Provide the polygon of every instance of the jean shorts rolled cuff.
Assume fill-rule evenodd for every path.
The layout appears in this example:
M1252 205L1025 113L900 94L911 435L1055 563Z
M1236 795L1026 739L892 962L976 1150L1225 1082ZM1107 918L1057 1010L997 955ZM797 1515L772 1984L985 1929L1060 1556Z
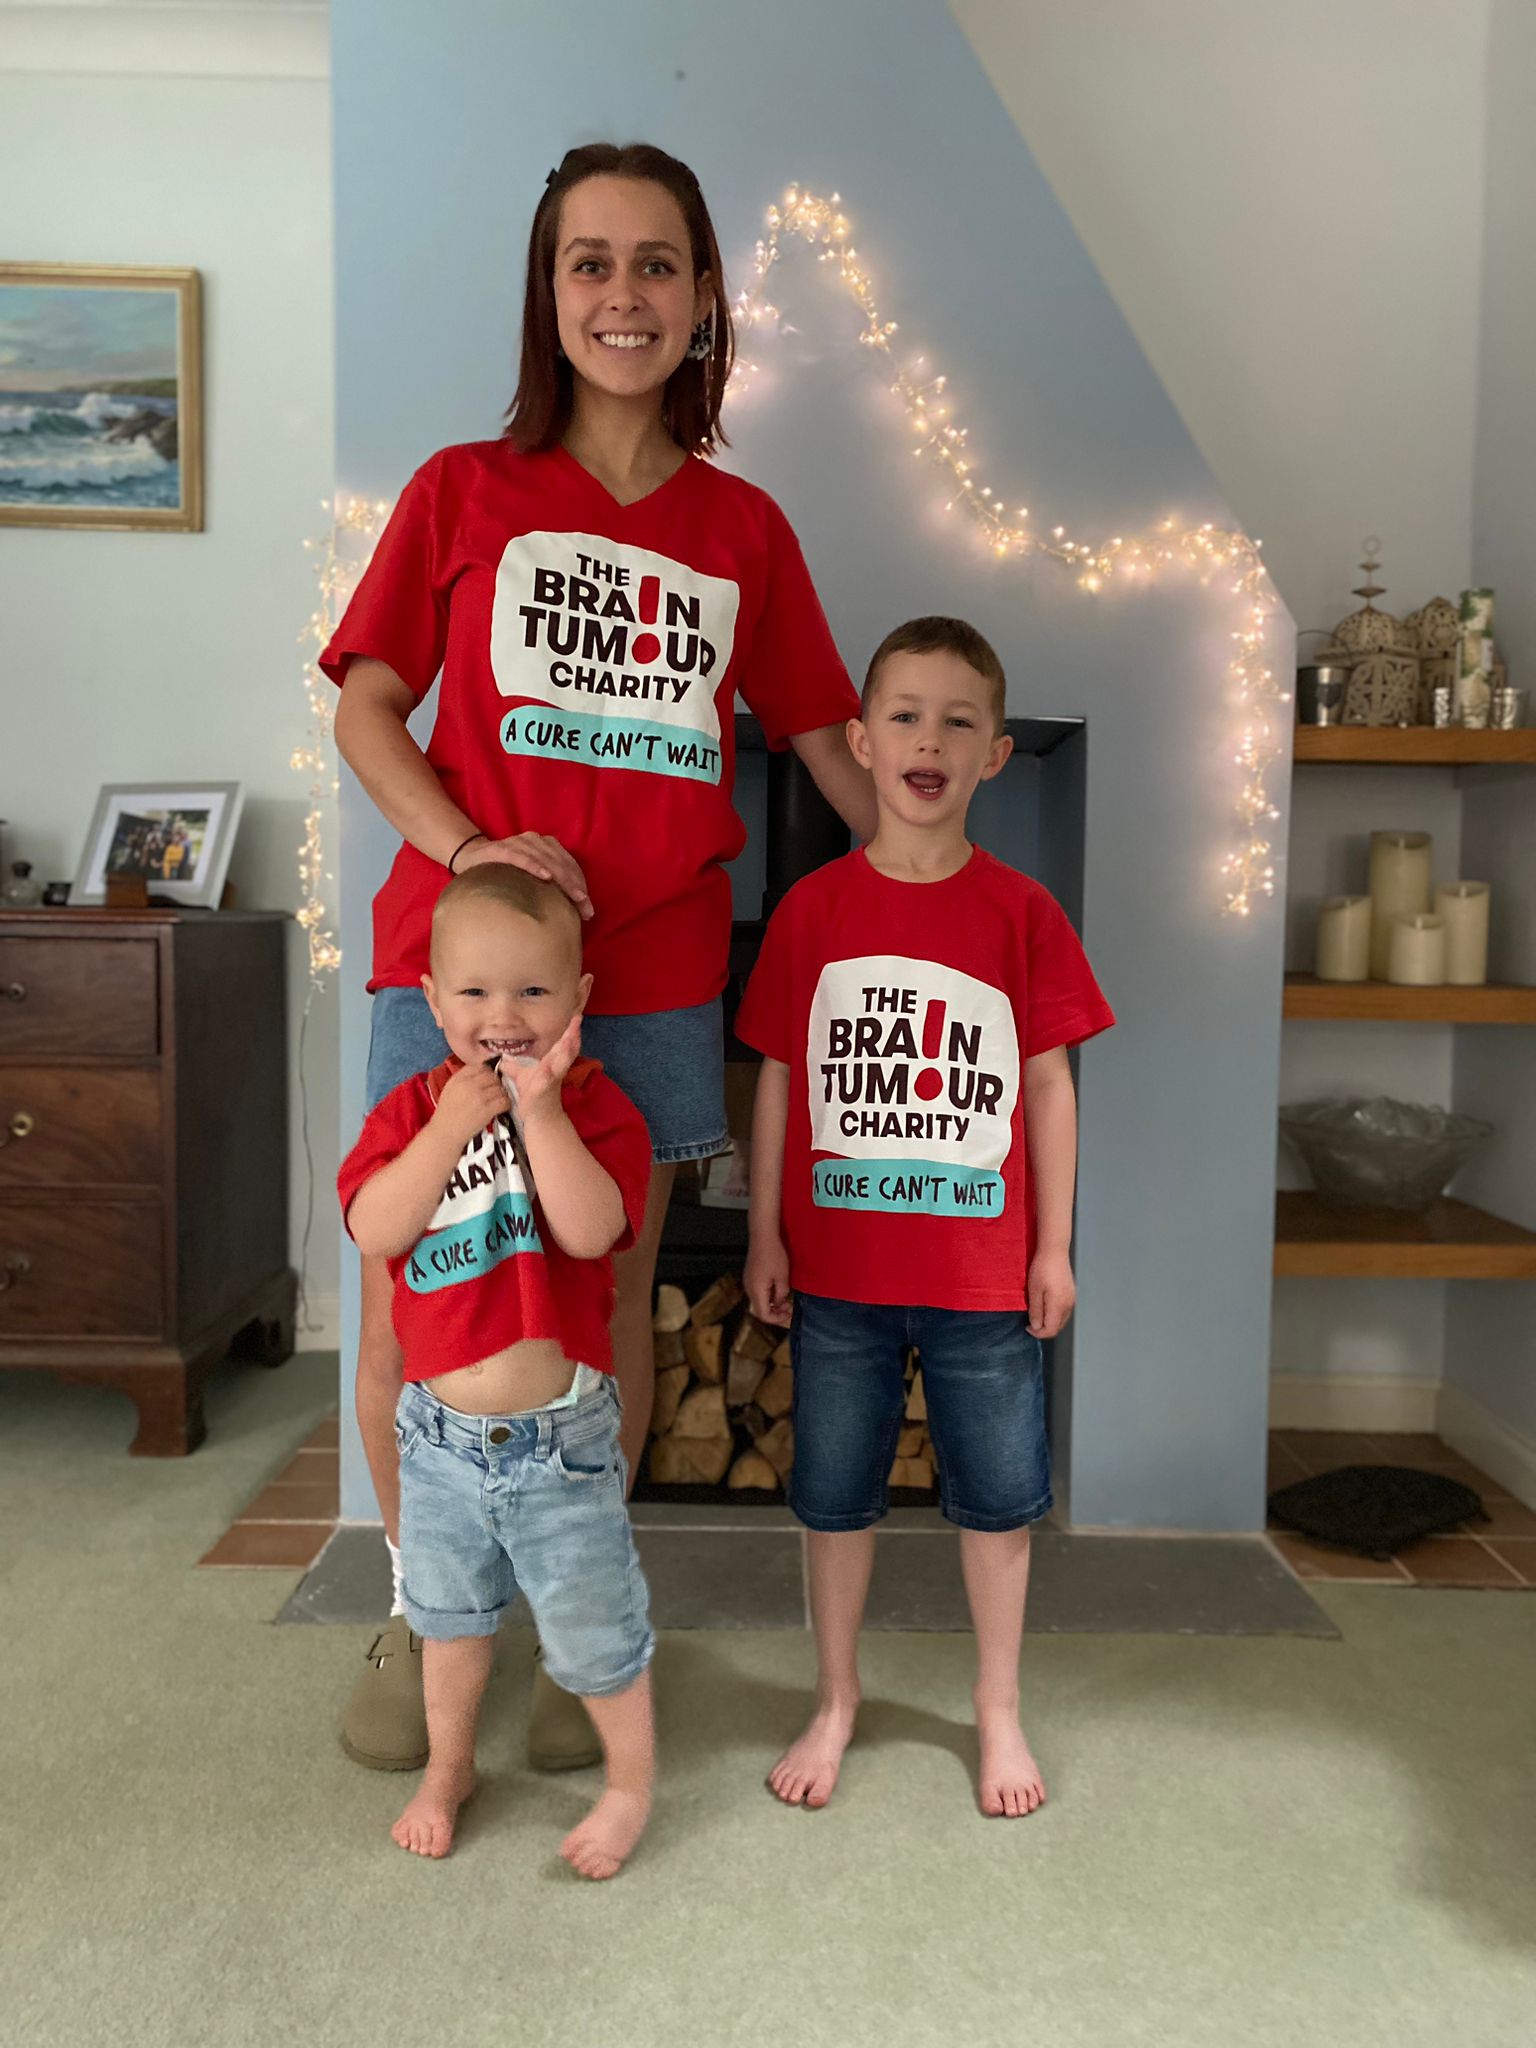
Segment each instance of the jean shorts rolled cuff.
M414 1603L407 1590L402 1593L401 1604L410 1630L426 1641L445 1641L494 1636L499 1630L506 1609L459 1612L423 1608Z
M656 1643L655 1632L650 1631L637 1654L619 1675L605 1677L589 1683L589 1674L577 1672L569 1674L552 1666L546 1651L544 1666L547 1675L562 1690L581 1698L604 1698L615 1697L628 1691L647 1671L653 1659Z
M728 1131L722 1130L716 1138L702 1142L673 1145L658 1145L653 1148L653 1159L656 1164L676 1164L710 1159L729 1152L733 1142Z
M803 1526L817 1533L853 1533L873 1527L886 1518L889 1511L889 1502L885 1501L870 1509L849 1515L824 1515L805 1508L791 1492L787 1501L790 1511Z
M1049 1489L1037 1502L1025 1510L999 1516L980 1515L963 1508L940 1504L942 1517L954 1526L983 1533L1005 1533L1035 1524L1050 1513L1054 1505L1053 1493Z

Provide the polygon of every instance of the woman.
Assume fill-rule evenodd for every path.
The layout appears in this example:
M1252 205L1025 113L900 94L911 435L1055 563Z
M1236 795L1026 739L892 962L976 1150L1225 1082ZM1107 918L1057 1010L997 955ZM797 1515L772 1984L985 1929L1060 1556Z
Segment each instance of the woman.
M638 1469L652 1408L651 1305L656 1256L677 1163L726 1150L720 993L725 983L731 896L724 868L746 836L731 801L738 690L775 746L790 743L850 827L864 837L874 828L873 795L842 734L858 705L790 527L766 494L710 465L734 346L714 226L693 173L657 148L600 144L569 151L537 204L530 236L519 384L502 439L441 450L409 482L321 665L344 688L335 724L339 749L404 842L376 902L368 1101L446 1056L421 989L432 904L450 874L482 861L509 861L560 885L587 918L585 965L595 978L582 1041L647 1117L655 1157L643 1236L617 1263L613 1338L629 1469ZM425 1757L419 1653L398 1613L372 1648L343 1725L348 1754L378 1768L410 1768ZM356 1410L398 1577L398 1466L393 1423L402 1374L382 1260L365 1260ZM596 1741L581 1711L538 1672L529 1758L543 1768L596 1760ZM435 731L423 751L406 725L441 668Z

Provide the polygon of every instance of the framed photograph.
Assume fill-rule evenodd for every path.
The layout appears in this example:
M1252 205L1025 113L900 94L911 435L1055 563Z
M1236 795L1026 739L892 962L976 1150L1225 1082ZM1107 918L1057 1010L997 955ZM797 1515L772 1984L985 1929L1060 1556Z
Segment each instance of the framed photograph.
M217 908L223 890L243 801L239 783L170 784L110 784L101 789L70 898L72 905L103 903L109 875L143 876L150 897L160 896L182 905Z
M203 522L201 313L199 273L194 270L0 263L0 525L201 531Z

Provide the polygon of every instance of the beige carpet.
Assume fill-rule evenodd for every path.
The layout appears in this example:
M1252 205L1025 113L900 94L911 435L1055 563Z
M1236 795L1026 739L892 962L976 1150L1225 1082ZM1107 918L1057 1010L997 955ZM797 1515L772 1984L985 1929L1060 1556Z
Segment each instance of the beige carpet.
M610 1887L584 1887L553 1854L592 1780L539 1780L518 1767L528 1638L508 1639L488 1708L484 1792L451 1861L428 1867L395 1851L386 1832L410 1781L359 1772L336 1749L333 1724L365 1631L269 1625L294 1576L193 1568L238 1507L304 1436L335 1386L332 1360L299 1360L275 1374L231 1369L215 1383L209 1444L183 1463L128 1460L126 1403L28 1375L0 1375L0 1702L10 1767L0 1807L0 2048L388 2048L408 2043L525 2048L756 2048L927 2048L1239 2048L1529 2048L1536 2035L1536 1800L1531 1774L1536 1602L1498 1594L1324 1588L1345 1640L1049 1636L1026 1645L1028 1718L1053 1799L1025 1824L983 1822L971 1806L965 1637L887 1634L869 1640L865 1734L833 1807L818 1816L780 1810L759 1787L763 1769L801 1716L811 1648L798 1634L675 1634L660 1646L665 1771L656 1825L634 1868Z

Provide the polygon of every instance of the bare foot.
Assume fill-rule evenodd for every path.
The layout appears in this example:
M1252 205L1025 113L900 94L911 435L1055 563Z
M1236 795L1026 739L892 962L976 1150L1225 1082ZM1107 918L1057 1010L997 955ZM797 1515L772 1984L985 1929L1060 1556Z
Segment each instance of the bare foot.
M455 1823L460 1808L476 1788L474 1769L435 1771L429 1763L422 1785L392 1828L393 1839L402 1848L427 1858L446 1857L452 1847Z
M593 1880L604 1880L617 1875L640 1839L649 1817L649 1799L643 1795L610 1788L604 1792L587 1816L563 1841L560 1854L579 1874Z
M838 1778L841 1760L853 1734L858 1701L819 1706L803 1735L782 1755L769 1774L768 1786L784 1803L820 1809L828 1803Z
M983 1814L992 1817L1023 1817L1035 1811L1046 1800L1041 1775L1013 1709L978 1709L977 1721L980 1744L979 1801Z

